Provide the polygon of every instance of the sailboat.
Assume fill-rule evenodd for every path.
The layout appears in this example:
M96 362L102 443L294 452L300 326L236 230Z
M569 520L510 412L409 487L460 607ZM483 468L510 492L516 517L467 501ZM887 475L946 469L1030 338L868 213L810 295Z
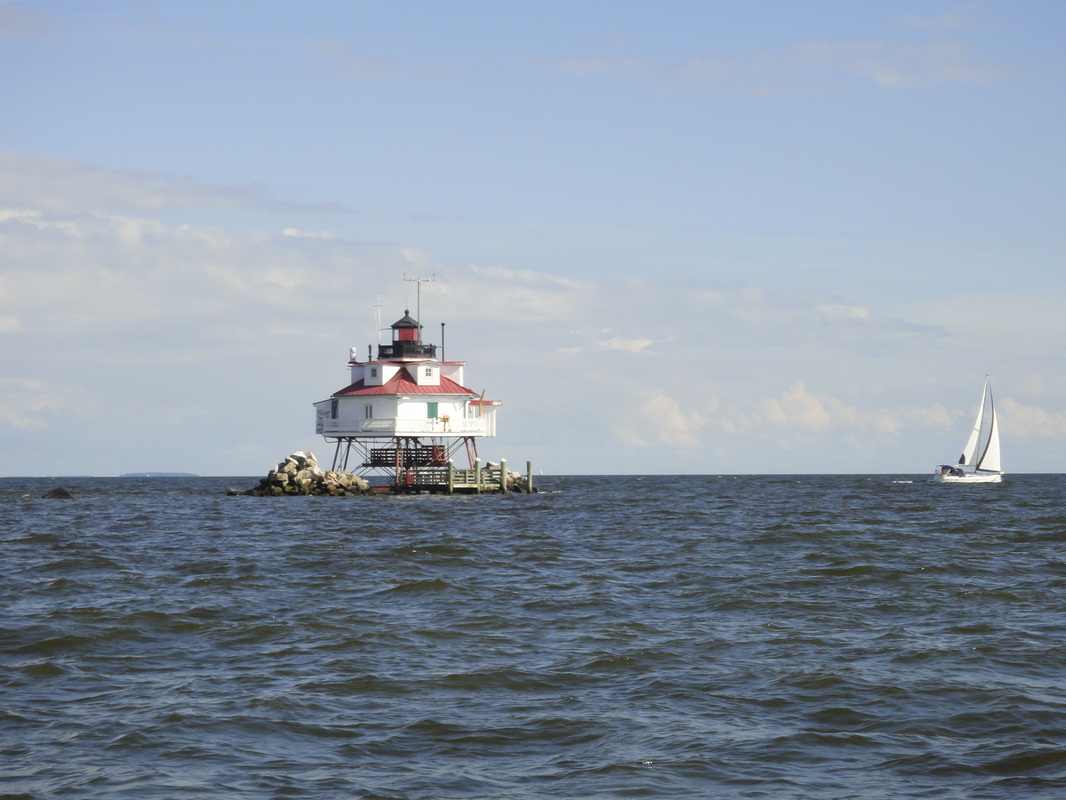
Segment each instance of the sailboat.
M986 376L975 423L958 462L951 465L939 465L934 471L934 479L941 482L960 483L996 483L1002 481L1003 473L1002 469L998 421L996 416L989 378Z

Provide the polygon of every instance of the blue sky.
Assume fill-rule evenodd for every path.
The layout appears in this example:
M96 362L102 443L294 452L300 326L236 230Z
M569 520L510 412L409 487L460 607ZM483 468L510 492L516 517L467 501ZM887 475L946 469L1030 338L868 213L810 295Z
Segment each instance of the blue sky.
M386 325L415 304L413 276L423 277L422 314L429 340L447 323L446 357L468 361L467 385L503 402L497 435L481 452L552 473L921 473L958 455L987 372L997 393L1008 472L1061 472L1066 448L1066 204L1066 5L1054 0L1002 2L685 2L421 2L0 0L0 455L6 475L112 474L151 470L258 476L293 449L327 450L314 431L312 404L345 385L348 347L376 343L376 302Z

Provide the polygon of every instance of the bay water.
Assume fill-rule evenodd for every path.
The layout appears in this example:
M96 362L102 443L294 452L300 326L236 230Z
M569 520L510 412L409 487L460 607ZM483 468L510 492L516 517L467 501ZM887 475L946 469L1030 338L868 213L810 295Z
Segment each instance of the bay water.
M0 478L0 798L389 798L1058 798L1066 796L1066 475L1016 475L1000 485L935 485L922 475L843 476L541 476L536 495L252 498L226 495L227 487L250 488L255 478ZM41 498L57 484L72 492L69 501Z

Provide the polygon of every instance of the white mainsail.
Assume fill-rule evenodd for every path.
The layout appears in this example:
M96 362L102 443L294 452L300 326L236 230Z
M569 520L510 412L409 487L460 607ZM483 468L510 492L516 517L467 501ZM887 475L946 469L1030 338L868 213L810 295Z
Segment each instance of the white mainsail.
M998 423L995 412L993 398L987 377L986 384L988 408L988 425L987 440L983 451L976 465L976 469L980 471L1002 472ZM983 397L982 412L984 408L984 399Z

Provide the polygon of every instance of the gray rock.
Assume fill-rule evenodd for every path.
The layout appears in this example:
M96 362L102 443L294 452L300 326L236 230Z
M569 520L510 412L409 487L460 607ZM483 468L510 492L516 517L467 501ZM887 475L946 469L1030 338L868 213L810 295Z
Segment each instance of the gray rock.
M312 452L296 451L282 461L263 478L259 482L258 486L243 493L256 496L302 495L339 496L367 494L371 492L369 483L359 476L346 472L335 472L331 470L322 470Z

